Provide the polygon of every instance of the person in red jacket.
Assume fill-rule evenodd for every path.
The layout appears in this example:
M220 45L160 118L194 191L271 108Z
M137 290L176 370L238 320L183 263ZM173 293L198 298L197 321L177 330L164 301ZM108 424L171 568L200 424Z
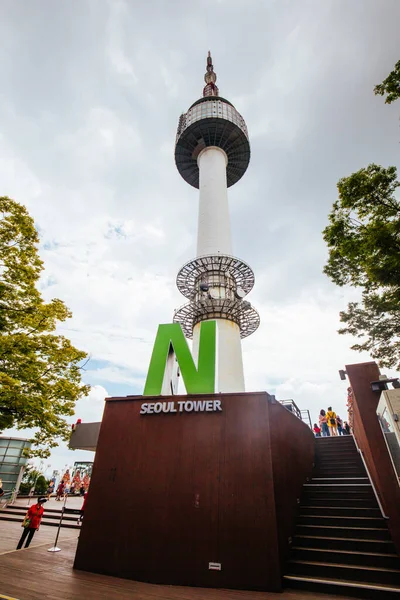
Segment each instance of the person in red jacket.
M43 504L48 500L44 497L39 497L37 504L31 506L28 511L22 525L24 528L23 532L17 546L17 549L21 549L24 542L27 537L25 548L29 547L35 532L39 529L39 528L44 511Z

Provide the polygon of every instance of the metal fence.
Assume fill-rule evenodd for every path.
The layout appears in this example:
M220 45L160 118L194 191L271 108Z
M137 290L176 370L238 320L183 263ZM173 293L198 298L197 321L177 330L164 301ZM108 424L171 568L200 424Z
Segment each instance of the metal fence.
M293 400L282 400L284 401L279 401L285 408L291 412L298 418L301 420L308 426L312 429L311 417L308 409L300 409Z

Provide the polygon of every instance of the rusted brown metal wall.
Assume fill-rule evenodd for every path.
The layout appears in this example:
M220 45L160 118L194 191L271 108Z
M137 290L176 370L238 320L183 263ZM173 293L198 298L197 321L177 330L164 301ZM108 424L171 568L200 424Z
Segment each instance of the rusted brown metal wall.
M371 391L371 382L379 380L380 370L375 362L359 363L345 366L346 370L353 392L354 422L354 434L358 445L364 456L368 468L386 514L389 518L389 528L398 553L400 554L400 490L383 435L377 418L376 411L381 393Z
M156 583L277 591L281 589L282 559L286 554L301 486L312 469L314 438L309 428L279 404L274 404L266 393L222 394L203 398L222 400L222 412L139 415L140 406L145 401L200 400L203 396L160 398L127 397L108 400L103 418L85 514L74 566L79 569ZM209 571L209 562L221 563L221 571Z

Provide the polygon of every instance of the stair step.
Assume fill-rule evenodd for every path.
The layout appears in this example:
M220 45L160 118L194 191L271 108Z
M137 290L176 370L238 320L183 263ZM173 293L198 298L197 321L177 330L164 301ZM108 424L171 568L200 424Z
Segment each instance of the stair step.
M298 524L297 526L295 535L302 535L322 537L349 538L351 539L364 540L364 539L377 541L378 540L386 540L391 541L389 530L387 528L367 527L359 527L338 525Z
M322 464L326 466L333 466L342 468L349 466L364 466L361 460L358 456L343 456L335 454L331 456L326 456L316 455L314 461L316 465Z
M385 600L388 598L395 598L400 596L400 587L394 585L374 584L364 583L356 581L329 578L329 579L314 577L309 576L305 577L297 575L284 575L284 583L289 587L297 589L301 589L320 593L339 594L361 598L365 598L369 600Z
M347 470L351 468L359 469L363 469L365 468L361 460L357 458L349 457L339 457L335 456L334 458L316 456L314 462L316 468L324 468L329 469L333 471L345 469Z
M338 484L343 483L367 483L371 485L369 481L368 477L313 477L311 482L320 483L329 483L336 484L336 481Z
M395 553L395 548L393 542L390 540L379 540L372 538L363 539L347 537L342 537L333 535L329 536L323 535L323 536L300 534L296 534L293 539L293 544L296 546L301 546L337 550L351 550L359 553L368 552L375 552L383 554L388 554Z
M335 478L348 477L354 476L355 477L365 477L366 473L364 468L360 466L348 467L340 467L334 468L326 466L320 465L316 465L312 474L316 476L319 472L324 474L329 477Z
M301 503L306 506L312 505L338 507L342 506L351 507L357 507L369 509L374 509L378 508L377 502L375 497L362 498L344 497L346 498L338 497L334 497L312 496L309 494L303 494Z
M350 440L354 443L352 434L345 435L341 436L337 436L332 439L346 440ZM320 438L315 438L319 441L328 439L328 440L333 438L326 438L322 437Z
M312 480L310 483L303 484L305 489L313 489L313 488L330 490L334 491L334 490L338 489L343 491L343 488L350 491L359 489L366 492L368 487L371 491L373 486L369 483L362 483L352 480L353 482L333 481L330 479L325 478L322 481L320 477L317 481Z
M349 477L361 478L366 476L365 470L359 467L349 468L341 469L343 468L335 468L335 469L323 467L317 465L313 472L313 476L325 477L334 478L351 478Z
M334 516L340 518L343 516L368 517L382 518L381 510L377 507L369 508L350 506L343 506L342 504L338 506L320 505L307 505L302 503L300 506L300 510L302 514L307 515Z
M361 461L350 459L343 460L337 459L333 460L327 459L322 459L318 457L315 460L315 467L318 468L328 469L334 472L338 470L344 470L357 469L361 470L365 469Z
M15 510L11 508L7 507L6 512L3 514L10 515L14 515L19 516L22 521L25 516L27 511L26 507L23 511L21 510ZM49 519L54 520L58 522L60 520L61 514L60 512L56 513L50 514L46 511L42 519ZM63 521L76 521L79 516L63 515Z
M335 448L334 446L330 447L320 448L318 446L316 449L316 456L323 455L328 455L337 456L341 455L358 456L360 454L354 446L352 447Z
M340 479L340 477L354 478L358 478L363 477L364 473L362 471L352 470L344 471L337 475L334 472L326 470L314 470L313 477L325 478L329 478L334 480L336 479Z
M388 568L400 569L400 557L394 553L363 552L353 551L354 550L325 549L303 546L292 546L292 553L291 558L295 559L312 561L341 563Z
M318 448L336 445L339 448L344 447L348 447L348 446L356 448L355 444L353 439L346 436L327 436L325 437L317 438L317 445L316 443L317 448ZM340 440L339 442L338 444L338 440Z
M336 461L342 460L346 458L350 460L355 460L353 461L361 460L360 455L357 451L351 450L342 450L340 451L327 449L325 450L316 451L315 456L317 459L332 460L338 460Z
M17 510L24 513L28 510L29 506L23 506L16 504L10 504L5 508L8 510ZM61 508L53 509L55 508L47 508L45 505L45 512L46 514L51 513L55 513L59 516L61 512ZM35 503L33 502L29 505L31 506ZM70 508L67 504L66 509Z
M7 516L2 512L0 515L0 520L5 521L16 522L21 523L23 519L21 517L11 516ZM78 529L81 527L77 523L77 519L74 519L74 522L68 522L68 523L63 520L61 527L64 528L74 529ZM44 516L41 522L41 526L47 526L58 527L59 520L47 520Z
M324 499L340 499L344 501L348 499L371 500L375 500L375 497L372 488L363 490L357 489L350 489L347 487L339 488L332 486L333 489L327 489L322 487L315 486L313 487L304 489L304 498Z
M337 444L335 440L328 439L327 442L325 437L324 443L316 443L316 452L328 450L345 451L343 450L358 452L358 451L352 439L348 442L346 442Z
M361 564L352 564L329 562L307 561L296 559L289 560L289 574L318 577L327 579L331 578L358 581L365 583L392 584L400 587L400 569L387 568L372 566L368 566Z
M343 448L352 448L357 451L355 444L353 439L346 438L342 436L338 444L336 436L329 436L327 437L317 438L316 446L317 450L323 449L329 447L334 447L339 450Z
M335 477L335 476L332 472L326 471L319 471L315 470L312 477L321 478L327 478L332 479L332 484L336 479L340 479L339 477ZM346 478L349 479L360 478L364 475L363 472L358 471L346 471L342 473L341 472L341 476Z
M333 465L338 467L343 468L351 466L360 466L364 467L360 457L356 456L349 457L349 456L344 457L336 454L332 456L324 456L316 455L314 461L317 466L322 464L327 467Z
M358 455L360 454L355 446L345 445L339 447L335 444L325 444L322 446L317 445L315 451L316 455L327 453L337 454L346 453L354 455Z
M343 526L350 527L363 527L370 528L368 527L383 529L387 529L387 521L382 517L371 517L348 515L343 514L334 516L323 514L300 514L297 520L298 525L325 525L337 521L339 527Z

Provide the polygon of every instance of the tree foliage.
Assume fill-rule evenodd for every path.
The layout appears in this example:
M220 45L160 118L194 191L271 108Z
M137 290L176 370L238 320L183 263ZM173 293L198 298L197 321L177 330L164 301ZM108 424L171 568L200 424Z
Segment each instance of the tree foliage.
M329 249L329 259L323 271L339 286L350 285L362 288L362 303L349 303L347 311L340 313L341 321L346 325L338 332L351 334L364 340L351 348L361 351L366 350L384 366L396 366L400 369L400 204L395 192L400 185L395 167L385 168L372 164L338 181L339 198L334 204L329 217L330 224L324 230L323 235Z
M382 83L375 86L374 91L376 95L386 96L385 103L390 104L396 100L400 98L400 60L396 64L394 69Z
M72 315L61 299L54 299L49 304L44 301L37 287L43 265L38 253L39 238L32 219L24 206L6 197L0 197L0 430L15 426L19 428L38 428L33 441L35 445L45 447L31 451L33 455L48 456L51 448L57 445L57 438L68 439L70 432L65 416L73 415L75 403L80 396L88 393L89 387L82 384L80 364L87 354L75 348L67 338L54 333L58 322L63 322Z
M29 494L33 487L33 493L40 494L45 494L48 488L49 482L45 477L43 473L39 470L34 468L27 468L24 473L20 486L19 491L20 494Z

